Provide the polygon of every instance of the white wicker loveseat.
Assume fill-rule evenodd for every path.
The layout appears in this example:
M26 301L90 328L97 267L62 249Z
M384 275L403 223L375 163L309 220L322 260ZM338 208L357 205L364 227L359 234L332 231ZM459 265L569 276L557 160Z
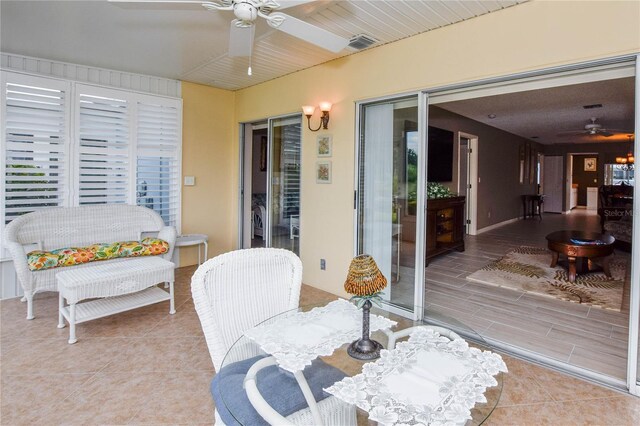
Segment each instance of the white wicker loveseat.
M35 293L43 291L57 291L56 275L67 270L79 268L91 268L113 262L127 262L134 259L138 262L159 257L171 261L176 238L176 231L174 227L165 225L159 214L152 210L144 207L118 204L48 208L20 216L8 224L5 229L5 239L6 247L11 255L18 279L24 291L24 298L27 302L27 319L34 319L33 298ZM169 244L169 250L163 255L140 258L124 258L91 262L78 265L33 271L29 269L26 253L33 250L54 250L66 247L83 247L99 243L109 243L121 241L139 241L144 236L156 236Z

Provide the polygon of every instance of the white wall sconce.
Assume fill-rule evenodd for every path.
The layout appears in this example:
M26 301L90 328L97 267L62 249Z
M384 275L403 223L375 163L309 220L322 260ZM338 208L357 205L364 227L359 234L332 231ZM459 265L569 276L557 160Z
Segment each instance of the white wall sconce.
M310 125L310 117L314 114L316 107L314 106L302 106L303 113L307 117L309 130L315 132L321 129L328 129L329 115L330 109L331 111L332 104L328 102L320 102L320 109L322 113L319 126L315 129L312 129Z

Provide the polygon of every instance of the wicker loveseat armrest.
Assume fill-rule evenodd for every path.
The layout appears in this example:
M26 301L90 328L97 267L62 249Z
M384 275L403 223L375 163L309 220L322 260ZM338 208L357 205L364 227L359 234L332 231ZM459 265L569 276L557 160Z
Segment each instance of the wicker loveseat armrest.
M177 237L177 232L175 226L163 226L158 233L158 238L165 241L169 244L169 251L162 256L165 259L171 261L172 258Z
M23 245L15 241L11 241L7 239L5 242L5 247L9 252L11 256L16 274L25 291L33 291L33 277L31 272L29 269L26 254Z

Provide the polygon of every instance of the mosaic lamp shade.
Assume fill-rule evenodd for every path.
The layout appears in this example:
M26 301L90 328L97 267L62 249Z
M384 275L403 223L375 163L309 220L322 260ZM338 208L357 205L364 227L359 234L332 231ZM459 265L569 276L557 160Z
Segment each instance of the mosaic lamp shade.
M387 280L379 269L373 257L367 254L362 254L352 259L344 286L345 290L350 294L357 296L369 296L379 292L385 288L387 284Z

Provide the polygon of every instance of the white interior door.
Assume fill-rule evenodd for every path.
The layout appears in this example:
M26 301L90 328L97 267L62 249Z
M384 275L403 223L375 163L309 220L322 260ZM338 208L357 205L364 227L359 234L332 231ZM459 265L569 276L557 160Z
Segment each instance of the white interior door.
M543 192L545 196L544 202L545 212L562 213L563 185L563 156L544 156L544 181Z
M458 132L459 143L458 158L459 159L458 174L458 194L465 195L465 233L471 235L477 235L477 194L478 166L477 162L478 156L478 136L466 133Z

